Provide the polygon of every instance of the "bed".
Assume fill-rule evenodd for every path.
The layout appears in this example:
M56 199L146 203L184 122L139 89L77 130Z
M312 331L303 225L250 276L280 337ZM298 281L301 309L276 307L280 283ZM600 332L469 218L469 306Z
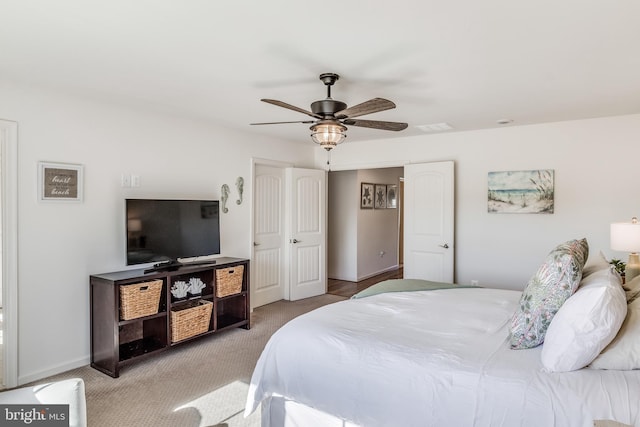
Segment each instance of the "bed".
M536 426L640 425L640 371L629 369L594 369L590 367L577 367L576 363L590 363L614 343L627 313L625 298L624 314L611 315L620 305L620 283L605 266L590 276L598 286L592 287L583 273L584 259L578 271L578 282L560 306L575 306L570 313L556 310L557 324L569 320L571 337L566 328L548 326L549 342L559 341L558 347L543 354L544 344L524 349L513 349L514 318L528 292L452 285L421 290L383 291L325 306L292 320L272 336L255 367L246 404L245 415L262 407L262 426ZM608 324L608 335L595 345L574 327L576 311L584 311L593 302L597 302L600 313L588 330L591 335L604 324ZM562 348L575 342L583 342L595 356L577 362ZM548 360L554 357L571 368L550 370ZM615 297L603 302L601 288L613 289Z

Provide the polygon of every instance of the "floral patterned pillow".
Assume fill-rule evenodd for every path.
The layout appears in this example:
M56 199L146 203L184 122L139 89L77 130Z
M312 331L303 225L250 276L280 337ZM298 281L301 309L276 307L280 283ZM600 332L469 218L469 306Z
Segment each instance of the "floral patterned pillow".
M559 245L549 253L545 261L530 280L525 288L520 300L519 306L512 317L510 329L510 345L512 349L522 349L533 348L543 343L546 331L554 316L563 304L578 288L582 275L582 271L588 256L588 244L586 239L568 241Z

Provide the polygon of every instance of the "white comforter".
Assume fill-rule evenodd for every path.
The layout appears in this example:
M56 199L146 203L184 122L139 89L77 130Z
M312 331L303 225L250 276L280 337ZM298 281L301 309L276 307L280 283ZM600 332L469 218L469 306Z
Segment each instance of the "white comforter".
M520 297L520 292L507 290L463 288L446 290L389 293L331 304L294 319L275 333L265 348L256 366L250 386L245 414L254 411L263 400L273 396L281 396L363 426L593 426L593 420L607 419L640 426L640 371L602 371L587 369L566 373L546 373L540 362L540 348L528 350L510 350L507 342L509 321Z

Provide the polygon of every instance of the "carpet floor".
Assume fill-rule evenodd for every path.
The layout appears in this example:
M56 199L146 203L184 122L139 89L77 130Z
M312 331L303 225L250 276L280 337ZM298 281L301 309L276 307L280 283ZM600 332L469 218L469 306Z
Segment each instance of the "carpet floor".
M213 427L260 426L260 415L258 410L245 420L243 413L249 382L258 357L272 334L288 321L302 314L324 305L344 300L344 297L328 294L293 302L280 301L254 309L250 330L233 329L189 343L132 364L122 369L119 378L114 379L88 366L72 370L38 382L44 382L76 377L84 378L86 390L88 425L92 427L178 427Z

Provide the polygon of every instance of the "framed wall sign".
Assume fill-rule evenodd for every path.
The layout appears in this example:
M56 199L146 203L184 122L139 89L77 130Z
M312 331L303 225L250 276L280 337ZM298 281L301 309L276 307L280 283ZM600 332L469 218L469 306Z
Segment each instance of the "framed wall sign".
M46 162L39 162L38 167L38 201L60 201L81 202L83 199L83 166L75 164L54 163Z

